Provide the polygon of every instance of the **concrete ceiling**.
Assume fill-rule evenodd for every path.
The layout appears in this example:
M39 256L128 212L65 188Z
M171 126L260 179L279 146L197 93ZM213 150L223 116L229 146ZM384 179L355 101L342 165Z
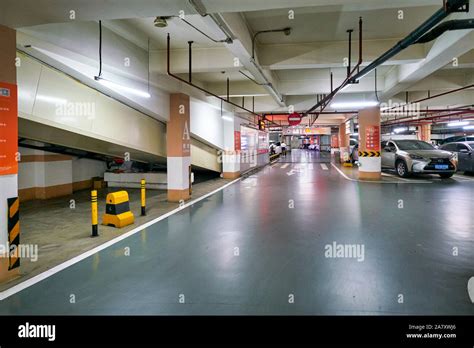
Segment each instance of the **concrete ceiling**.
M185 78L188 70L188 41L193 41L193 81L219 95L226 95L226 77L231 79L231 96L255 96L256 112L288 111L290 105L302 111L316 103L318 94L330 93L330 73L334 74L334 86L338 86L346 77L346 69L343 64L347 54L347 29L353 29L352 66L356 63L358 52L358 17L363 17L363 65L367 65L394 45L442 6L441 0L278 0L266 1L244 0L193 0L202 10L220 18L234 39L233 44L215 43L176 17L168 20L168 27L160 29L153 25L154 16L176 16L182 10L186 20L216 40L226 38L208 16L201 17L188 0L165 1L135 0L102 0L92 1L70 0L3 0L0 23L23 30L33 36L36 29L21 27L51 23L70 23L69 12L75 10L76 22L101 20L108 29L142 49L146 57L150 39L150 71L152 77L160 80L166 72L166 37L169 32L172 38L172 71ZM474 34L472 30L447 32L432 43L421 45L412 45L377 69L377 92L381 101L403 100L406 91L413 95L427 95L428 91L448 91L474 81ZM336 101L375 99L375 76L372 72L356 85L349 86L337 96ZM256 69L251 59L252 35L258 31L286 27L292 27L291 35L285 36L281 33L260 34L256 43L256 60L261 70ZM466 91L456 101L454 96L443 100L430 102L425 105L457 105L469 98L471 91ZM451 14L450 18L474 18L474 5L470 13ZM256 84L238 72L242 70L261 84ZM262 86L265 78L274 87ZM451 64L454 57L458 59L458 65ZM403 19L399 19L399 11L403 11ZM294 15L294 19L287 18L290 12ZM283 103L279 99L279 95L283 95ZM237 97L234 102L241 103Z

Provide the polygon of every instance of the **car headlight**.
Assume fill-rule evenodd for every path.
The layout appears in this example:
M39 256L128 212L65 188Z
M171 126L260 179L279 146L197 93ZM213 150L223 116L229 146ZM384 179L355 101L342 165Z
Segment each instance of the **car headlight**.
M409 154L409 157L412 159L419 160L423 160L424 158L424 157L414 154Z

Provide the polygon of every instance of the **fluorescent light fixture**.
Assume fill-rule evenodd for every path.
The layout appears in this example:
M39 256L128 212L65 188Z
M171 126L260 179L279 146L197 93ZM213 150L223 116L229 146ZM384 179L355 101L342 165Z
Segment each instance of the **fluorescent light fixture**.
M394 131L396 133L400 133L406 131L408 131L408 128L406 127L398 127L400 128L395 128Z
M150 98L152 96L147 92L141 91L137 89L129 87L124 86L111 81L105 79L101 77L95 76L94 79L106 87L121 92L129 93L140 97L146 98Z
M452 122L447 124L448 127L459 127L469 125L469 122L467 121L460 121L456 122Z
M51 97L52 96L38 95L37 94L36 99L39 100L55 104L66 104L67 102L67 100L63 98Z
M330 107L334 109L345 109L358 108L371 107L379 105L379 102L375 101L361 101L359 102L336 102L331 104Z
M222 116L222 119L228 121L232 122L233 120L234 119L228 116Z
M466 130L473 130L474 129L474 125L467 125L469 126L464 126L463 129Z

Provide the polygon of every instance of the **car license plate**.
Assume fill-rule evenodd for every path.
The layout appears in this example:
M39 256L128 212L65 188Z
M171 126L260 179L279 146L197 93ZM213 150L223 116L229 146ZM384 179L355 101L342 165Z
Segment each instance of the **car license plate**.
M435 164L435 169L440 170L445 170L449 168L449 166L444 164L437 164L436 166Z

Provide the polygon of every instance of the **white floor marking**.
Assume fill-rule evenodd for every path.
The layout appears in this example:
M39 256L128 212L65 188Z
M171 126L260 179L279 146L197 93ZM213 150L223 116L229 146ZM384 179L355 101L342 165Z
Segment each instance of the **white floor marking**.
M1 301L45 279L79 262L94 254L111 246L133 235L154 224L171 216L187 207L188 207L216 193L241 180L241 178L239 178L203 196L189 202L181 207L179 207L161 216L146 223L107 242L88 251L62 263L48 270L22 282L0 293L0 301Z
M384 184L406 184L404 183L411 184L431 184L431 182L427 181L407 181L393 182L381 181L363 180L359 180L348 177L348 176L333 163L330 164L347 180L355 182L373 183Z
M324 170L328 170L329 169L325 163L320 163L321 168Z
M407 178L402 178L396 175L388 173L382 172L382 175L385 176L397 179L402 181L411 182L415 182L417 181L406 179Z
M467 287L468 292L471 302L474 303L474 276L469 279Z
M454 175L453 178L458 179L462 181L474 181L474 178L471 178L458 175Z
M287 168L290 164L288 163L284 164L280 167L283 169Z

